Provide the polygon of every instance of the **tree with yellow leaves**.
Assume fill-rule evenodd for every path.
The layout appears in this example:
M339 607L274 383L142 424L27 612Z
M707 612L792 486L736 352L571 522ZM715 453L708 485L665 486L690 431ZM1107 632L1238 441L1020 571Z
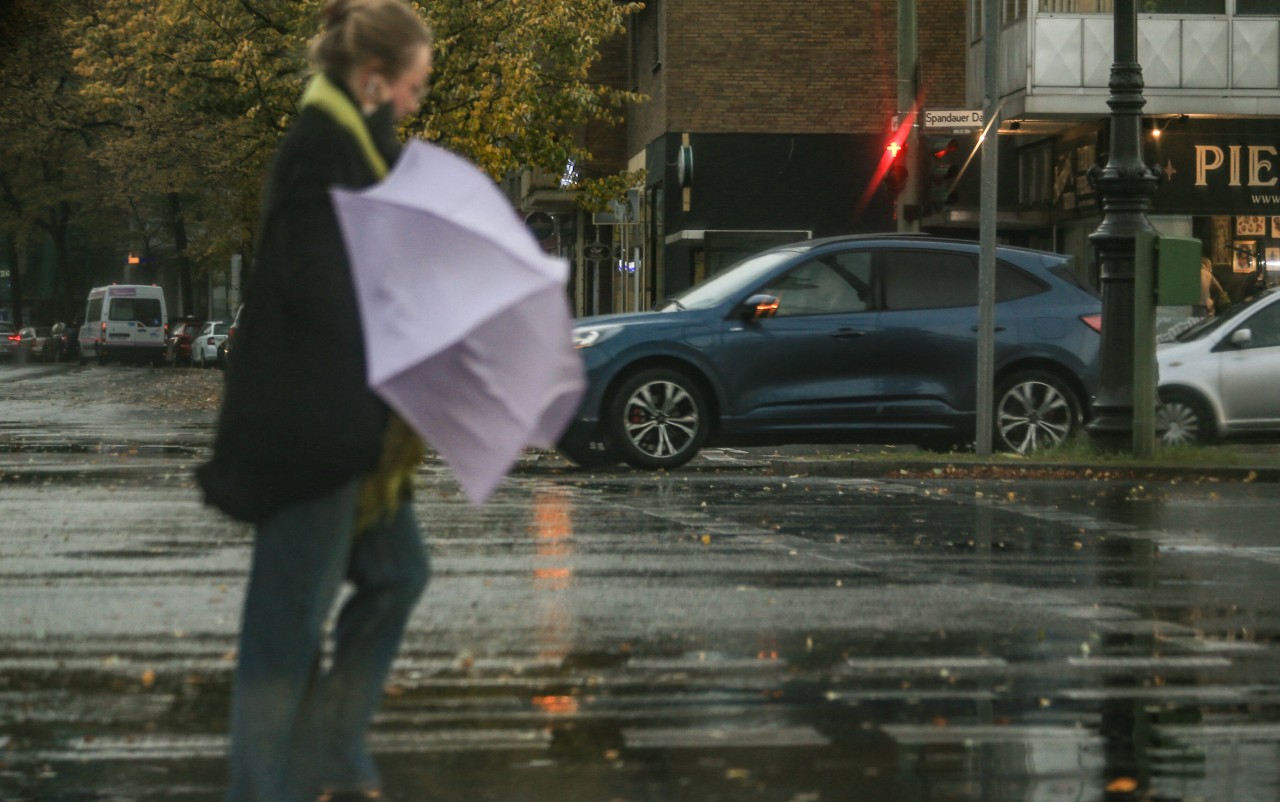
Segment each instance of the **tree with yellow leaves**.
M265 165L296 112L306 73L306 47L322 0L150 0L83 0L86 11L70 21L68 31L79 44L73 55L84 98L114 123L113 135L103 139L96 153L118 174L118 185L153 198L181 199L187 219L200 221L190 237L194 259L208 263L216 256L249 248ZM435 0L416 4L435 29L437 41L433 87L420 113L410 120L404 134L429 138L474 160L497 179L527 166L562 172L566 163L590 164L578 134L589 121L613 120L632 94L591 80L602 44L623 31L626 16L641 6L608 0Z

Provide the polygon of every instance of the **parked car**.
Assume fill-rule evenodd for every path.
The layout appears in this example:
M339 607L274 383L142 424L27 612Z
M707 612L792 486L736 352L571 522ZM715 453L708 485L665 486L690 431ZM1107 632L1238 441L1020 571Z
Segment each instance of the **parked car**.
M583 466L623 461L642 468L672 468L691 459L703 445L820 442L912 443L939 448L972 442L976 430L978 243L907 235L862 235L801 242L759 253L666 301L653 311L586 318L576 322L572 337L584 360L589 384L577 415L560 444L565 454ZM996 446L1022 453L1063 442L1086 421L1097 385L1101 303L1097 294L1079 283L1068 256L1004 246L997 251L994 386Z
M206 321L192 340L191 351L191 364L196 367L212 367L219 362L219 347L227 336L227 324L223 321Z
M232 321L227 330L227 336L219 346L218 363L225 365L232 349L244 306L240 305L237 309Z
M14 360L18 351L21 338L17 330L13 324L8 322L0 322L0 356L10 361Z
M186 318L173 324L166 342L166 361L176 366L192 364L193 358L192 343L203 327L204 321L194 318Z
M155 285L113 285L90 289L87 299L84 324L80 328L80 365L95 357L101 366L114 357L122 362L150 362L157 366L163 364L168 323L166 300L163 289Z
M79 343L78 338L79 324L75 322L67 323L60 322L53 325L50 330L50 337L45 346L44 357L46 361L60 362L77 360L79 355Z
M1158 422L1164 429L1161 437L1164 444L1202 443L1243 435L1280 433L1280 301L1280 289L1271 289L1247 302L1231 305L1215 317L1209 317L1157 347L1159 409Z
M50 327L39 327L29 326L20 329L18 333L19 339L17 353L18 361L25 362L43 361L46 345L50 337Z

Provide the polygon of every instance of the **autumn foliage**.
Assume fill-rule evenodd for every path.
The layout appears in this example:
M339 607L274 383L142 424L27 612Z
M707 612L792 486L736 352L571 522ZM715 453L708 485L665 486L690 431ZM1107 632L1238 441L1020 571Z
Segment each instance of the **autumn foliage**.
M295 113L308 68L306 54L320 0L14 0L0 13L0 33L7 42L39 36L41 43L0 55L5 84L0 90L0 103L28 111L10 119L30 120L49 100L24 91L21 80L42 77L67 102L69 120L37 120L24 127L24 141L5 141L6 165L23 163L24 151L49 150L50 139L64 140L105 175L95 180L96 203L131 208L138 220L164 218L180 197L194 259L223 265L222 256L251 248L262 180L268 160ZM610 177L594 173L580 133L589 122L616 120L633 94L592 80L603 46L623 33L626 17L641 5L604 0L433 0L413 3L435 28L436 48L432 89L422 109L406 123L404 135L425 137L469 157L497 179L529 166L560 173L571 159L582 173L607 186ZM10 227L19 225L11 215L19 198L41 198L39 176L29 175L16 183L3 209ZM52 189L85 208L84 188L63 184ZM5 165L0 179L17 180Z

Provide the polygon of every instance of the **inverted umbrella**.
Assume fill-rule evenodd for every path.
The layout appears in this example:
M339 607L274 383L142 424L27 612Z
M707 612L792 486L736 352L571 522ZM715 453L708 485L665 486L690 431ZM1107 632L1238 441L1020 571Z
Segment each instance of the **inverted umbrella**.
M404 150L390 174L380 183L361 191L335 189L332 194L351 261L365 336L369 384L449 464L473 505L484 503L526 447L551 447L572 418L585 386L581 362L572 347L571 324L565 291L569 264L544 252L491 179L469 162L438 147L414 139Z

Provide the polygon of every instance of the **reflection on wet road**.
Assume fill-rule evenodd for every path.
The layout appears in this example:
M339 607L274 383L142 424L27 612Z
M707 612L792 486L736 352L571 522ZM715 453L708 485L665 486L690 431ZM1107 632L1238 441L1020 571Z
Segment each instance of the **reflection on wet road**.
M424 469L417 503L436 573L412 625L372 740L391 800L684 801L1056 802L1060 800L1166 800L1240 802L1280 799L1280 664L1277 660L1280 501L1274 487L1255 484L840 479L770 475L760 468L657 474L563 472L536 462L519 471L484 509L472 510L441 468ZM228 685L250 533L201 510L185 454L100 455L69 473L62 454L22 451L0 461L0 800L218 800L220 795Z
M1137 507L1168 505L1167 491L1099 483L944 483L788 478L727 471L720 475L519 475L483 511L470 510L439 471L428 475L418 501L437 573L413 625L374 739L393 799L876 799L880 800L1275 799L1280 788L1280 683L1275 656L1277 554L1264 529L1147 528ZM112 483L7 481L2 543L0 702L4 799L75 799L91 788L111 799L216 799L232 641L248 543L247 532L204 515L180 470ZM1271 493L1247 486L1178 488L1193 509L1276 510Z

